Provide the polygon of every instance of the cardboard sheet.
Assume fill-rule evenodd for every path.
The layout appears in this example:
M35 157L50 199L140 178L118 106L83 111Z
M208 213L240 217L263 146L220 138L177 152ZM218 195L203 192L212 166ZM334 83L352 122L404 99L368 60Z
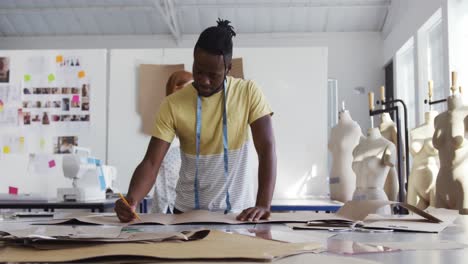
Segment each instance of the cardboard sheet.
M447 227L453 223L453 221L459 216L437 216L437 217L445 220L437 223L429 221L425 218L418 215L397 215L384 217L376 215L369 215L364 219L363 227L367 228L376 229L392 229L398 231L423 232L434 233L438 233L442 231Z
M337 211L336 215L344 217L344 218L356 221L361 221L365 219L369 214L373 214L380 208L391 205L394 206L398 205L403 207L407 209L411 212L421 216L431 222L438 223L443 221L439 219L430 214L423 211L409 204L391 201L373 200L359 200L357 201L348 201Z
M292 228L313 229L321 229L337 231L357 228L380 229L388 229L405 231L424 232L440 232L453 222L458 215L452 214L445 216L435 216L410 205L397 202L368 200L366 201L352 201L345 203L341 209L335 214L318 213L312 212L278 213L272 213L270 219L266 220L260 220L254 223L307 223L307 226L301 225L297 225ZM55 219L50 221L40 222L40 224L88 224L125 226L130 225L148 224L165 225L190 224L250 224L253 222L245 222L236 220L237 214L225 214L222 212L213 212L202 210L196 210L177 215L163 214L140 214L141 221L137 220L129 223L121 223L115 215L92 215L67 218L60 220ZM407 208L412 214L408 215L388 216L377 216L373 215L379 208L387 205L398 205Z
M228 75L233 77L238 78L244 79L243 65L243 61L242 58L233 58L232 61L232 66L231 70Z
M170 65L141 64L139 67L139 73L138 84L139 88L138 97L138 113L141 115L142 125L141 129L144 134L152 135L156 115L159 110L160 105L166 96L166 82L172 73L180 70L184 70L184 64Z
M253 222L247 222L236 220L237 214L225 214L222 212L212 212L204 210L196 210L180 214L140 214L141 221L137 220L129 223L121 223L115 215L101 215L97 214L85 216L71 217L73 218L64 217L64 219L56 219L48 221L43 221L37 223L41 224L77 224L81 223L94 224L117 225L120 226L146 224L166 225L189 224L250 224ZM330 214L310 212L297 212L293 213L272 213L268 220L260 220L254 223L304 223L311 220L318 219L328 219L332 218L343 219L341 218Z
M413 232L424 232L437 233L442 231L456 219L457 215L453 214L442 216L435 216L408 204L388 201L365 200L359 201L348 201L336 214L336 218L349 219L346 221L335 219L310 221L306 224L301 223L297 224L289 224L290 228L297 229L326 230L339 232L342 231L353 231L376 232L384 232L384 230L408 231ZM407 215L380 216L374 214L379 208L389 205L398 205L408 209L413 214Z
M47 246L51 246L46 248L66 247L70 245L79 245L83 243L100 243L145 242L178 241L190 241L205 238L209 232L208 230L200 230L177 232L152 232L142 231L135 228L129 229L116 226L56 226L50 225L48 226L29 226L25 228L17 229L0 228L0 240L10 244L28 244L32 246L42 245L42 247Z
M124 257L128 256L183 260L196 259L237 259L269 261L292 255L309 252L313 252L321 247L319 243L286 243L261 239L235 234L230 234L219 231L212 231L205 239L183 243L164 242L160 243L129 243L109 244L86 246L76 248L53 250L40 250L31 248L8 246L0 248L0 262L59 262L85 260L114 256Z
M16 228L0 227L0 231L7 233L14 237L20 238L47 237L57 237L80 238L118 238L121 233L122 227L116 226L103 226L99 227L93 226L29 226L25 228Z

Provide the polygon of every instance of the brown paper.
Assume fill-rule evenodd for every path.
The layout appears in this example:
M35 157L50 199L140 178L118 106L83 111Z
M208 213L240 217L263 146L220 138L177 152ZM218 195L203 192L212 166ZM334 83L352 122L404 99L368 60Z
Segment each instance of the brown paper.
M163 65L141 64L139 67L139 76L138 83L139 81L138 113L141 115L142 125L141 129L144 134L152 135L152 132L157 112L159 111L159 107L166 95L166 82L172 73L180 70L184 70L184 64L170 65Z
M344 204L336 214L337 215L352 220L357 221L361 221L365 219L369 214L373 214L377 212L377 209L390 205L396 206L397 205L401 206L416 214L421 216L431 222L438 223L443 221L430 214L425 212L418 208L408 204L399 202L378 200L359 200L357 201L349 201Z
M309 252L313 252L321 247L319 243L286 243L262 239L235 234L230 234L213 230L205 239L183 243L177 243L169 242L142 244L134 243L108 244L88 246L77 248L54 250L40 250L31 248L7 246L0 249L0 262L59 262L83 260L115 256L124 257L128 256L186 260L193 259L241 259L270 261L279 258Z
M233 58L232 61L232 67L228 75L233 77L238 78L244 79L243 65L243 61L242 58Z
M249 222L236 220L237 214L225 214L222 212L212 212L204 210L195 210L180 214L139 214L141 220L135 220L129 223L121 223L115 215L103 215L105 216L95 215L83 216L58 220L59 219L37 222L37 224L84 224L82 223L91 224L115 225L122 226L144 224L168 225L185 224L240 224L263 223L303 223L311 220L320 219L341 218L331 214L319 213L302 211L293 213L272 213L269 219L265 220L261 220L254 222Z
M201 239L207 236L209 232L208 230L200 230L177 232L150 232L137 230L121 231L122 227L108 226L56 226L50 225L48 226L30 226L26 228L18 230L13 230L9 231L4 228L0 229L4 233L0 236L0 240L9 243L37 245L65 246L77 244L78 245L85 243L98 243L149 242L174 241L188 241ZM11 235L4 235L8 233Z

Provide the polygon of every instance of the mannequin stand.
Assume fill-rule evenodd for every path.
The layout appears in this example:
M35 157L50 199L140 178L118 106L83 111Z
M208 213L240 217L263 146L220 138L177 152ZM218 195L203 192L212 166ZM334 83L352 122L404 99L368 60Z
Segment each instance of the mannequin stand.
M402 103L404 111L405 133L405 152L407 157L405 161L406 165L406 175L408 180L409 172L409 161L408 124L407 111L406 104L402 100L398 99L386 101L377 101L377 104L381 104L386 106L386 108L377 110L370 110L368 115L372 116L379 115L383 113L396 113L397 137L397 147L398 151L397 155L398 159L398 171L399 187L399 191L398 196L399 202L405 202L405 198L404 196L406 183L404 181L402 164L403 164L403 152L401 144L401 123L399 115L399 110L397 106L393 106L394 103ZM405 209L400 207L396 210L400 214L406 214L409 212Z

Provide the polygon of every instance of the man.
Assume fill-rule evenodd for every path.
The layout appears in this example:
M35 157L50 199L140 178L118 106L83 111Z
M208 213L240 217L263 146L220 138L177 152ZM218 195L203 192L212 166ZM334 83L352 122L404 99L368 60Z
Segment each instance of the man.
M134 172L126 198L131 206L127 206L122 200L117 200L115 210L120 220L126 222L133 220L135 207L151 189L162 161L173 139L177 135L180 141L182 163L176 191L175 213L198 209L231 212L242 212L236 217L242 221L253 221L269 218L270 208L276 177L276 161L275 144L271 118L272 112L262 93L254 82L226 76L231 68L232 52L232 37L236 35L229 21L218 20L218 25L204 30L199 37L194 49L193 77L194 82L165 99L161 106L157 117L153 135L144 158ZM248 173L247 163L248 157L248 128L250 124L255 147L259 158L258 189L256 201L253 196L254 191Z

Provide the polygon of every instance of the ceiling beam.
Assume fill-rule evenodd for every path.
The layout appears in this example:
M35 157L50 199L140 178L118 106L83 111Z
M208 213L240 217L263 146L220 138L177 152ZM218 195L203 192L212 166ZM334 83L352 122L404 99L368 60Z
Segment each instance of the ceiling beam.
M231 3L225 3L219 2L214 4L192 3L179 2L177 6L179 8L183 7L186 8L196 8L194 7L203 8L284 8L293 7L301 8L305 7L314 8L374 8L389 7L392 1L388 0L383 0L385 1L365 2L367 3L345 1L338 4L337 3L323 2L278 2L274 1L270 2L253 2Z
M54 12L67 11L84 12L95 11L100 12L117 11L115 10L124 11L146 11L149 9L155 9L155 6L82 6L78 7L74 6L70 6L68 7L58 7L54 8L50 7L44 8L0 8L0 15L13 14L29 14L33 13Z
M177 14L175 6L173 0L155 0L154 3L156 8L159 12L169 29L177 45L179 44L181 39L181 35L180 26L177 18Z
M296 7L300 8L304 7L315 8L371 8L388 7L392 4L390 0L386 0L362 3L362 1L347 1L338 3L330 3L329 1L299 2L279 2L275 1L267 2L257 2L225 3L219 2L215 4L189 3L180 2L176 5L173 0L154 0L155 6L151 5L134 6L132 5L94 5L80 6L72 5L64 7L40 7L8 8L0 8L0 14L14 14L35 13L47 11L68 11L73 10L77 12L84 11L113 11L117 10L124 11L146 11L149 9L154 9L160 6L167 7L171 10L175 10L182 7L193 8L274 8L279 8Z

